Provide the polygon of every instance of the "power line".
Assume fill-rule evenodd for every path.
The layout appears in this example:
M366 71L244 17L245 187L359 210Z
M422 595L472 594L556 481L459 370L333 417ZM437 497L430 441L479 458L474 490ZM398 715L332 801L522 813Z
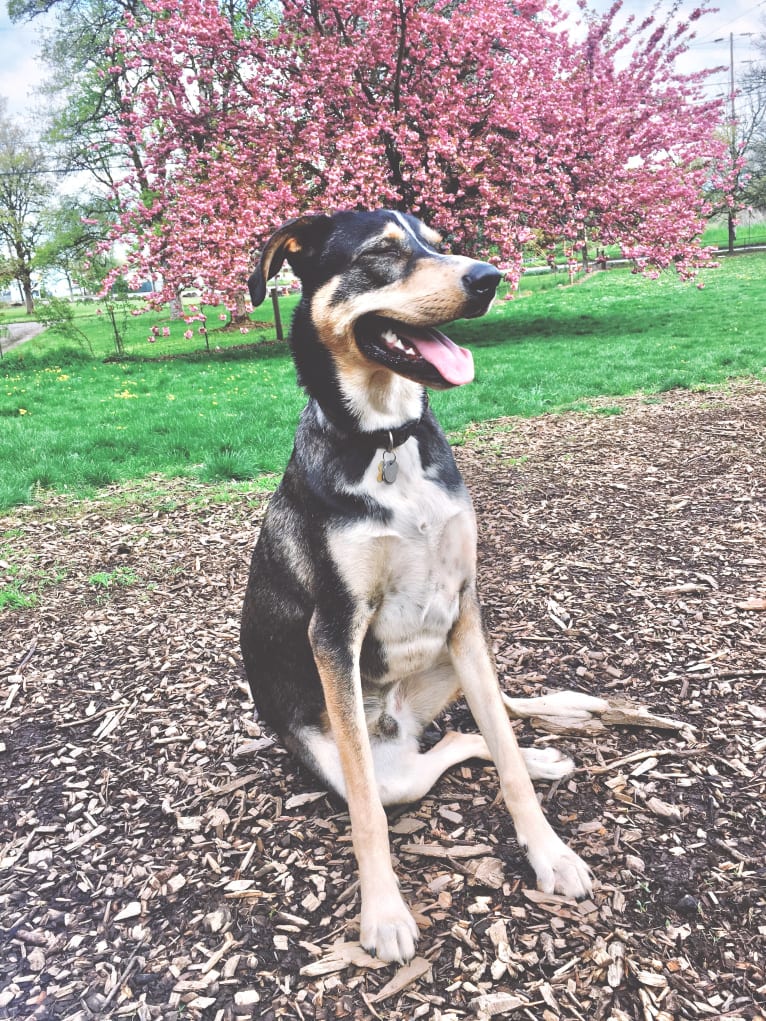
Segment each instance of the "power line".
M33 168L28 169L20 169L16 171L0 171L0 176L5 178L21 176L35 176L58 175L64 176L69 175L74 175L86 173L91 173L91 171L85 168L76 169L68 168ZM130 172L136 168L131 167L113 167L110 172Z
M705 35L700 37L703 39L708 38L715 33L721 32L730 26L735 24L749 14L763 7L766 7L766 0L759 0L761 1L752 7L740 13L735 17L722 25L719 25L715 28L708 31Z

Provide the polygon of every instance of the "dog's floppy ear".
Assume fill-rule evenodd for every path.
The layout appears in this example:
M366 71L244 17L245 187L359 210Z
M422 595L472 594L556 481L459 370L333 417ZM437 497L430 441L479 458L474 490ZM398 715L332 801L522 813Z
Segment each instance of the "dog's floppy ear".
M304 215L288 221L274 233L265 246L255 269L247 281L253 307L258 306L264 301L267 291L267 281L277 274L286 258L299 277L301 257L308 255L319 246L326 236L331 220L329 216L322 214Z

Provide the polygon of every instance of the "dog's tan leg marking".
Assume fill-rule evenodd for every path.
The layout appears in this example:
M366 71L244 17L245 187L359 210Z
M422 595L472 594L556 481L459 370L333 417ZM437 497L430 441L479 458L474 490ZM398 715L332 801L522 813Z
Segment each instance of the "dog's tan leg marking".
M340 661L350 654L337 655L321 637L322 630L314 616L309 635L323 688L327 711L341 763L351 824L352 840L359 870L361 897L360 941L364 947L385 961L408 961L414 954L418 933L417 926L399 891L390 856L387 819L377 790L373 761L363 708L359 659L360 640L351 651L353 667Z
M485 738L497 767L503 796L514 823L519 841L526 851L541 890L573 897L583 896L591 892L591 879L588 867L555 833L542 812L502 700L493 664L483 632L478 601L473 588L464 591L461 597L460 616L450 636L450 653L468 703L481 732Z

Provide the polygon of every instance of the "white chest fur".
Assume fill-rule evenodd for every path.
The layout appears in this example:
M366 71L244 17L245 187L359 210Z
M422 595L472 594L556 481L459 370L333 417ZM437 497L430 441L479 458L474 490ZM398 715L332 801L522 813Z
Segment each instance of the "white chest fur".
M381 644L388 670L377 682L383 685L430 667L443 654L447 637L457 617L461 588L475 576L476 527L472 506L465 490L450 492L423 472L415 440L410 440L397 450L398 477L392 486L378 480L378 458L373 461L354 494L369 494L391 513L387 523L367 519L340 527L331 534L330 543L345 582L359 603L373 607L374 613L369 627Z

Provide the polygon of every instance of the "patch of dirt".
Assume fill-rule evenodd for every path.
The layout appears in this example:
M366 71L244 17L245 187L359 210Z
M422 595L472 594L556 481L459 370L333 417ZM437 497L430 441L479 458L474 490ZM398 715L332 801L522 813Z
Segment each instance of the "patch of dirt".
M152 356L129 354L113 354L102 359L106 363L139 362L158 363L177 361L203 361L213 359L236 359L250 357L256 352L286 351L286 341L264 340L220 346L215 343L215 335L219 333L228 333L241 332L238 324L230 324L215 331L211 347ZM249 321L247 329L260 329L273 327L273 323Z
M430 797L392 819L392 846L401 885L421 925L420 956L406 968L382 967L355 945L358 898L347 818L253 718L238 653L238 614L263 501L250 495L215 504L202 484L165 482L166 500L142 500L142 486L78 505L59 498L0 518L0 583L10 564L28 577L61 579L40 591L38 606L0 615L0 1018L276 1019L455 1019L501 1016L538 1021L657 1021L764 1018L766 931L766 568L766 385L742 381L727 391L593 402L605 412L499 422L479 430L456 452L480 516L481 593L503 687L514 696L564 688L631 699L685 724L679 731L609 726L579 738L519 727L522 744L556 742L578 761L574 777L539 789L551 821L593 868L600 882L592 899L580 905L537 894L498 795L493 767L469 763L442 779ZM470 728L469 711L458 703L447 723Z

